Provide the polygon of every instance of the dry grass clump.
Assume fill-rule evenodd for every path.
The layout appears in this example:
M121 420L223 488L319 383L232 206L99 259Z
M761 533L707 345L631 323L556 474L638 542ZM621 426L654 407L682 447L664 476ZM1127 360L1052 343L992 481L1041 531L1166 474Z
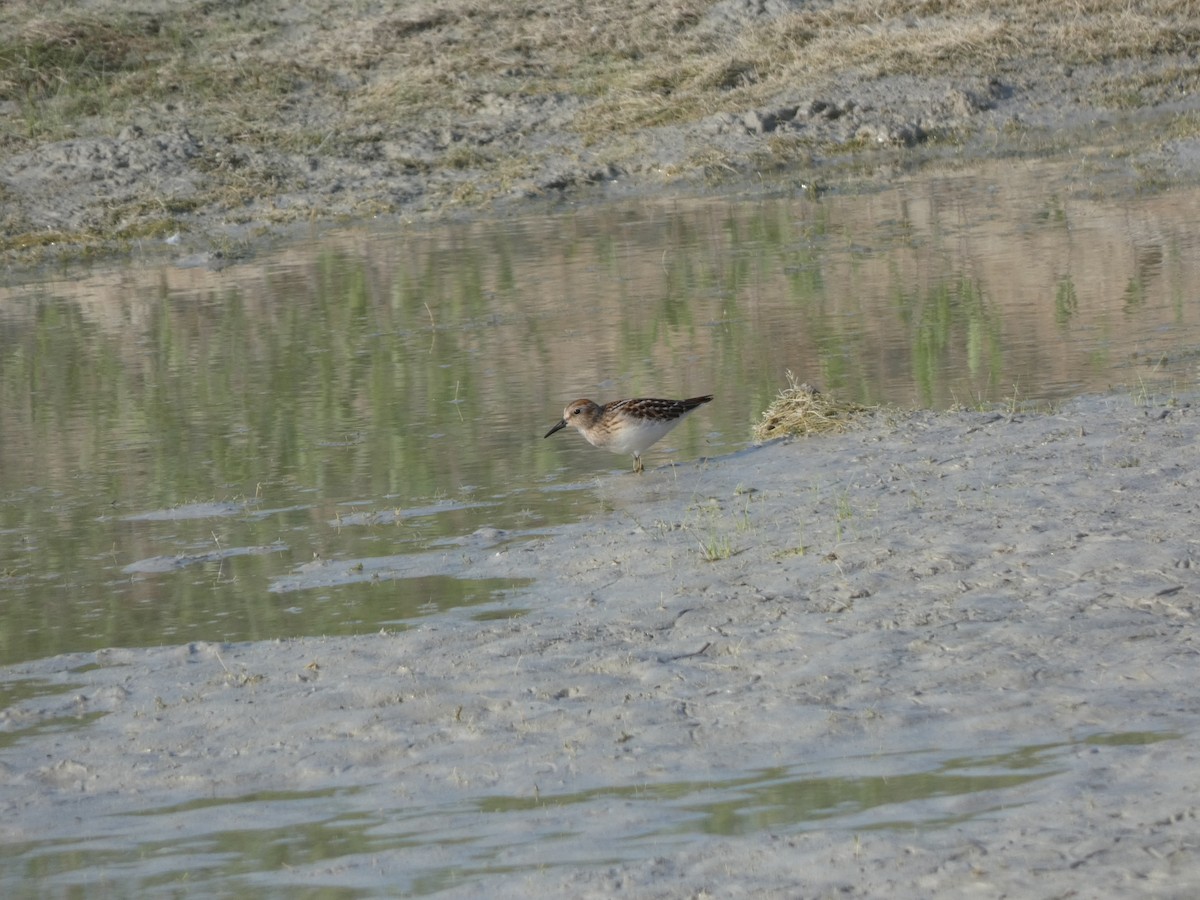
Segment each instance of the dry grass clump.
M821 393L818 389L806 383L798 383L792 373L788 371L789 388L781 391L778 397L764 413L762 419L752 432L756 441L763 441L790 435L806 435L845 431L849 426L853 417L870 409L854 402L837 400Z

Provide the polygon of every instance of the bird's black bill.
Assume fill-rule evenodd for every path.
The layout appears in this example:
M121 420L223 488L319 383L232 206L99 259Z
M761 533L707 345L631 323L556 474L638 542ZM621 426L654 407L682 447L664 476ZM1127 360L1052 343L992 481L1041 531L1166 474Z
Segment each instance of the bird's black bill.
M563 419L552 427L544 436L545 439L559 430L567 426L567 421Z

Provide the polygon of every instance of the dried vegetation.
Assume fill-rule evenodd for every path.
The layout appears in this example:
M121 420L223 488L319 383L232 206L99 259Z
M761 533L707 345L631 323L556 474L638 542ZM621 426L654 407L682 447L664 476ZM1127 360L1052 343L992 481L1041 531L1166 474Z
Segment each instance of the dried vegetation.
M804 436L845 431L862 414L868 412L869 408L853 402L841 401L821 393L818 389L808 383L797 383L793 374L789 371L787 375L789 387L781 391L776 400L767 408L753 433L754 439L760 442L787 436Z
M65 140L115 138L133 124L148 136L186 127L197 139L195 193L164 200L193 217L285 221L318 215L324 201L254 205L261 198L313 190L312 165L332 172L322 186L349 196L351 176L366 184L392 173L425 180L417 189L395 184L342 205L342 216L395 211L417 192L431 209L589 180L586 167L647 171L668 179L691 169L723 179L762 158L779 165L808 158L803 138L757 143L738 156L701 135L671 159L646 136L656 125L689 128L716 114L738 115L797 95L900 76L918 79L1070 79L1074 66L1114 66L1110 80L1096 82L1096 102L1123 109L1200 94L1200 65L1186 54L1200 42L1200 20L1191 1L1157 0L1136 4L1101 2L834 0L765 16L757 4L703 0L595 2L572 0L454 0L393 4L299 0L290 3L153 0L81 4L59 0L10 0L0 6L0 176L7 159ZM151 197L109 197L104 213L63 227L103 231L140 217ZM25 239L37 216L0 215L0 248ZM177 214L137 228L154 233L176 227L187 217ZM573 164L584 172L563 180L541 173ZM817 150L842 153L858 149L852 142ZM1197 120L1183 117L1181 127L1194 134Z

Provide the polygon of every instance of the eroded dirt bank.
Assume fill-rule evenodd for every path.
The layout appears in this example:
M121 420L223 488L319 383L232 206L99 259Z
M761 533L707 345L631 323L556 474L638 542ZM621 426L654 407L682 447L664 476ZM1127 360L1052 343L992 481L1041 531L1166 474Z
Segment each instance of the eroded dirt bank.
M248 3L42 3L29 0L0 6L0 248L11 261L168 247L166 252L232 258L250 251L255 238L301 222L473 214L532 201L678 189L720 190L749 182L792 188L870 183L916 165L1009 154L1072 155L1117 178L1100 189L1159 187L1198 170L1196 28L1188 4L1162 1L1138 7L965 3L953 10L909 1L875 5L736 0L717 2L526 3L468 0L422 4Z

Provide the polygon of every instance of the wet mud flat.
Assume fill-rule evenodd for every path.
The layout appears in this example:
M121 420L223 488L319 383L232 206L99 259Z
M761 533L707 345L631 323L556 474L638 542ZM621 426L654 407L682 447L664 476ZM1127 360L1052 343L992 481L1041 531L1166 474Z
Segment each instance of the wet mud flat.
M1183 896L1200 886L1194 620L1199 592L1195 453L1200 427L1192 397L1083 397L1046 412L880 413L849 433L768 444L727 457L602 479L611 514L545 536L482 533L448 552L478 575L536 579L511 597L512 617L481 621L445 616L400 632L341 638L108 650L7 667L2 838L9 852L0 880L13 886L53 848L82 849L117 827L123 849L98 869L84 852L42 884L108 883L123 888L188 876L192 885L435 890L449 896L550 894L685 897L699 894L1000 895ZM240 828L283 846L321 846L282 865L198 851ZM349 830L357 839L321 845L319 822Z

